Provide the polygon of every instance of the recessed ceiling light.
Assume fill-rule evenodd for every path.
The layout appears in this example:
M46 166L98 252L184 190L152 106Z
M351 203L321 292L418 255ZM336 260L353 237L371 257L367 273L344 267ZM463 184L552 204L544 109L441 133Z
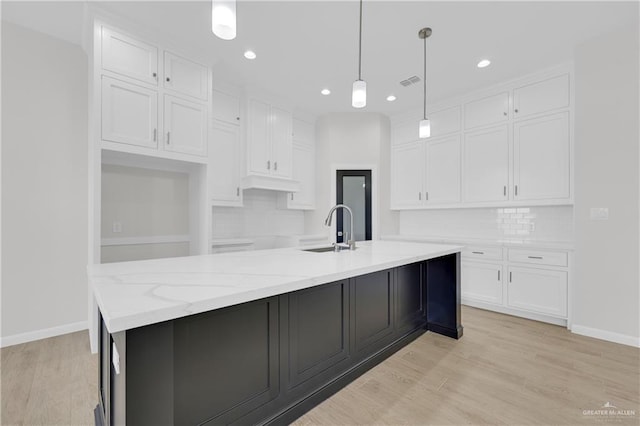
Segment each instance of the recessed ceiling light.
M491 61L486 59L484 59L479 62L478 61L477 67L480 68L484 68L490 65L491 63Z
M255 52L251 51L252 50L248 50L244 52L244 57L251 60L256 58L256 56Z
M389 95L386 99L387 101L392 102L396 100L396 96L392 95Z
M331 92L330 90L325 88L321 90L321 94L326 96L332 93Z

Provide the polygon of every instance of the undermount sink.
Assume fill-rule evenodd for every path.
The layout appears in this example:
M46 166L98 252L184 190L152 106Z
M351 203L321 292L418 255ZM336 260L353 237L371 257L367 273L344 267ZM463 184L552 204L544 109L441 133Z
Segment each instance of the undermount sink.
M336 251L335 250L333 246L330 246L326 247L315 248L305 249L300 249L303 251L319 253L332 251Z

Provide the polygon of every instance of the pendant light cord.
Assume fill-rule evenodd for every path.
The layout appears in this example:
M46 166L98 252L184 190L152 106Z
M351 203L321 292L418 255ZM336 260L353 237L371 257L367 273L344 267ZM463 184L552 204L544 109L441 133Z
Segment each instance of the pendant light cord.
M361 77L361 66L362 38L362 0L360 0L359 25L359 63L358 76L358 80L362 80Z
M423 82L424 94L424 106L423 113L424 117L423 117L426 121L427 117L426 113L427 99L426 101L427 93L427 85L426 81L427 67L427 61L426 36L424 39L424 78Z

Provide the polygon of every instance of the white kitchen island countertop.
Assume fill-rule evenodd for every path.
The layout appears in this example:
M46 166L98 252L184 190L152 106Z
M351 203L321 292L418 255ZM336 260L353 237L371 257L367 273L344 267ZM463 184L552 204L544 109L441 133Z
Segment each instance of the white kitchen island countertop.
M93 265L88 266L89 281L108 331L114 333L156 323L307 288L356 276L443 256L461 251L464 246L391 241L358 242L358 248L354 251L316 253L303 251L299 248L289 248L240 252Z

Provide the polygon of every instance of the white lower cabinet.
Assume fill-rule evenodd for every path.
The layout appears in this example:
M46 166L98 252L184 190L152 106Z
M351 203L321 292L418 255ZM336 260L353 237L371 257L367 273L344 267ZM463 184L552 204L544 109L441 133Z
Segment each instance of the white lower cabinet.
M503 276L502 269L502 265L493 263L467 262L461 262L461 286L462 298L468 300L472 300L499 305L503 304L503 287L502 282Z
M568 276L566 271L553 270L527 267L508 266L507 306L515 308L558 317L567 317L567 290Z

